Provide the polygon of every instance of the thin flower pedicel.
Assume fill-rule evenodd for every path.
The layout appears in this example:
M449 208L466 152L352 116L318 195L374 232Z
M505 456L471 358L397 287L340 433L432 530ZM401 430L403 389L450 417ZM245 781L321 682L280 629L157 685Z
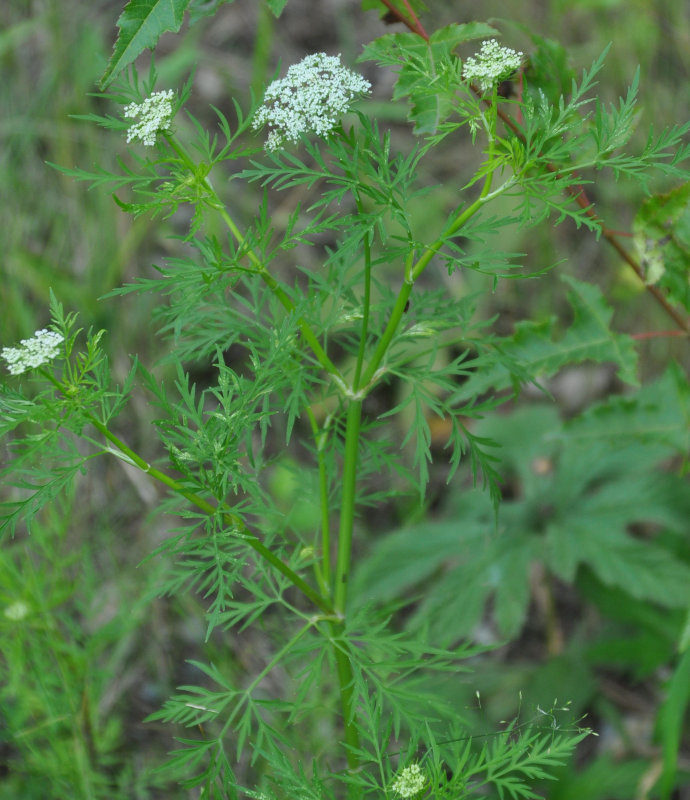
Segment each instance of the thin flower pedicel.
M139 122L130 126L127 135L127 143L137 139L147 146L155 146L156 136L159 131L166 131L170 130L173 113L172 103L175 93L171 90L152 93L142 104L131 103L124 108L124 118L140 118Z
M484 41L477 56L466 58L463 67L463 76L468 82L477 84L481 91L487 91L499 82L511 76L520 66L523 57L523 53L502 46L495 40Z
M59 346L64 339L62 335L56 332L42 329L35 332L34 337L22 340L20 346L12 348L3 348L0 355L7 363L8 372L13 375L18 375L35 368L39 367L59 356Z
M306 56L301 62L290 67L285 78L274 81L267 88L262 106L254 116L253 128L257 129L267 123L270 129L266 144L266 150L274 150L282 146L285 141L297 142L303 133L312 133L322 137L327 136L336 126L342 115L347 112L356 96L368 93L371 86L369 82L358 74L342 66L339 56L327 56L324 52Z

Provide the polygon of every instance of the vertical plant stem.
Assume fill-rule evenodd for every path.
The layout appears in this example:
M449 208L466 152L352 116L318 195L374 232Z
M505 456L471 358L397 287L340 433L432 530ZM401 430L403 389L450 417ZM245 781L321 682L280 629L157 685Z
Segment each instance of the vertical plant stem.
M308 406L306 410L311 426L316 448L319 474L319 490L321 521L321 552L320 569L315 568L316 574L322 593L326 597L330 597L331 571L330 550L331 546L330 537L330 525L328 479L328 472L325 457L325 443L327 436L327 425L320 429L313 410Z
M352 538L355 512L357 461L362 404L362 400L352 400L348 409L346 428L342 494L334 595L334 610L344 621L347 597L347 586L350 574ZM353 672L349 657L343 646L336 641L334 645L348 762L349 769L355 769L359 762L357 752L359 745L359 738L354 719L354 703ZM333 623L332 627L334 638L344 631L344 623Z
M363 239L364 261L364 291L362 301L362 326L358 354L352 388L355 392L358 390L366 349L371 300L371 245L369 232L365 232ZM363 210L361 198L357 195L357 204L358 210L361 214Z
M352 666L347 652L343 650L343 645L339 644L337 639L342 632L344 627L343 623L331 623L331 629L334 640L334 651L336 662L341 703L341 710L344 727L347 763L350 770L356 769L359 765L358 751L359 747L359 736L354 721L354 694ZM355 797L358 793L352 788L350 794Z
M362 400L352 400L349 405L346 424L342 495L338 544L337 565L334 592L334 608L336 613L344 616L346 604L348 583L350 575L352 538L355 513L356 485L359 437L362 406Z

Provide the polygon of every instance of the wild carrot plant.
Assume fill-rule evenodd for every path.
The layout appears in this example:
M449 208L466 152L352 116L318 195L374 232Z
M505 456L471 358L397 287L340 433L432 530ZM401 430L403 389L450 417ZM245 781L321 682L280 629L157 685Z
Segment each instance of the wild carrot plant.
M634 131L639 74L616 106L597 101L596 84L605 74L605 53L573 79L545 80L546 44L535 37L533 52L520 52L487 23L452 24L428 36L410 2L367 3L408 28L367 43L358 64L345 64L338 54L315 53L284 69L248 107L235 99L232 119L216 108L217 129L209 130L184 109L194 86L161 87L153 67L144 81L128 62L153 0L131 1L123 13L120 38L102 88L108 114L88 117L130 143L119 172L58 166L66 174L110 190L123 212L161 219L192 209L178 252L109 297L145 291L159 296L156 325L167 343L163 375L134 356L125 382L115 386L102 342L118 332L85 330L66 298L53 297L50 325L19 345L5 342L1 429L10 443L2 521L9 534L30 527L96 455L117 458L159 486L168 533L154 554L167 566L156 589L162 597L191 592L204 600L206 640L218 646L250 629L265 638L264 660L243 682L232 680L212 661L194 661L198 683L180 687L149 720L167 725L176 742L162 771L186 796L261 799L531 797L590 731L560 712L507 724L486 738L474 738L462 706L438 685L470 680L469 663L484 651L468 631L485 604L487 588L471 611L430 590L431 606L409 624L408 606L425 609L418 587L438 567L423 519L405 539L406 555L389 546L375 580L362 545L381 509L424 509L430 470L441 463L453 494L476 497L480 485L493 506L476 530L496 565L506 536L501 518L501 424L485 435L479 422L530 384L540 386L568 363L613 362L622 381L636 385L636 342L611 328L611 309L595 285L566 278L574 319L565 332L527 319L506 335L480 314L486 297L509 281L552 279L553 264L530 270L500 245L503 231L568 221L616 244L684 336L688 334L687 272L670 222L659 230L659 203L648 207L637 231L641 257L627 252L595 212L586 187L609 176L648 184L656 174L687 182L688 124L650 134L640 152L626 151ZM424 164L440 147L469 139L477 152L472 175L460 175L450 163L444 181L456 197L444 218L422 223L424 205L439 188L418 182ZM415 138L402 141L368 113L376 69L395 72L394 100L407 105ZM158 457L152 462L136 451L126 435L129 397L143 391L154 408ZM497 588L499 620L525 619L524 592ZM590 556L559 545L548 568L565 575ZM285 507L274 480L281 469L289 474L300 516ZM454 275L472 275L476 291L457 297L443 281ZM276 204L287 189L309 198L279 219ZM247 215L237 196L253 184L263 192L254 214ZM82 791L85 797L115 797L105 779ZM383 595L386 570L411 597ZM434 421L443 422L444 441L434 441ZM687 392L687 380L674 372L678 392ZM623 579L602 571L602 580L620 586Z

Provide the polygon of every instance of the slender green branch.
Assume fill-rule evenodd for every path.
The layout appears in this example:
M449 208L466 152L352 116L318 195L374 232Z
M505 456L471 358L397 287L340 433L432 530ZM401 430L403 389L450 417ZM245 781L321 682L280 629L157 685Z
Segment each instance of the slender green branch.
M147 462L114 434L93 413L81 410L92 426L124 456L126 460L185 499L210 516L216 515L219 509L197 494L186 489L176 480ZM316 606L325 613L331 615L335 613L329 601L321 595L293 570L256 536L250 532L243 520L229 511L221 510L223 520L226 524L238 530L243 540L259 555L285 577ZM50 380L64 396L69 397L69 393L64 386L45 370L41 370L42 374Z
M209 206L218 212L235 239L239 247L243 250L262 279L276 296L285 309L290 312L295 310L294 304L280 284L268 271L265 265L252 248L247 246L247 240L225 208L217 193L208 178L204 178L202 184L213 200L206 202ZM298 321L302 335L323 368L344 386L344 381L339 371L330 359L307 321L300 317ZM181 145L170 134L164 134L167 141L193 175L197 169L194 162Z
M453 235L489 200L506 190L510 184L509 180L498 189L493 192L489 193L485 182L486 194L482 194L450 223L438 239L427 247L416 263L406 268L406 278L402 285L388 322L362 378L361 385L366 387L370 383L384 358L406 308L414 283L419 277L435 255L441 248L447 239Z
M362 302L363 309L362 314L362 326L358 353L354 377L352 384L353 391L356 392L359 387L359 383L361 376L366 348L371 299L371 244L368 232L363 236L364 262L364 292ZM357 204L359 212L362 213L362 207L361 198L357 195Z

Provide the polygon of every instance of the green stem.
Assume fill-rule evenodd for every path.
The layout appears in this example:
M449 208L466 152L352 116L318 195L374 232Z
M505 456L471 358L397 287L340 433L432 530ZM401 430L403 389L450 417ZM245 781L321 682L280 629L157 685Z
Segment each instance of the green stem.
M358 448L362 406L362 400L351 401L348 411L345 438L345 449L343 471L343 481L334 596L334 607L337 614L344 620L347 597L347 591L350 574L352 543L355 512ZM341 645L334 639L334 650L337 668L348 765L352 771L358 766L359 737L355 722L355 698L352 667L349 655L343 650ZM334 638L342 633L344 625L333 623L332 627ZM357 796L357 790L352 786L351 797Z
M329 602L318 593L272 551L257 537L248 530L244 522L237 516L229 512L222 512L224 522L240 531L243 540L259 555L285 577L311 601L326 614L333 614L334 612ZM98 431L143 471L189 501L210 516L216 515L217 508L195 493L185 489L179 482L147 463L113 434L96 418L88 414L90 421Z
M363 307L362 318L362 327L356 366L352 386L353 391L356 392L359 386L366 349L371 300L371 244L369 234L367 231L363 237L364 259L364 292L362 302ZM361 198L357 195L357 204L360 215L362 212L362 207Z
M354 696L353 674L350 657L343 649L344 643L339 642L338 638L343 629L343 623L331 623L334 652L336 663L341 703L341 709L344 727L347 763L350 770L355 770L359 765L358 751L360 746L358 731L354 723Z
M348 409L345 438L345 449L343 471L343 480L337 560L334 594L334 607L337 614L344 616L347 597L347 586L350 575L352 538L355 514L356 486L359 438L362 406L362 400L351 401Z
M334 612L329 602L316 591L253 534L249 532L244 522L237 516L229 512L221 512L225 523L239 530L243 540L259 555L285 577L313 603L326 614L333 614ZM210 516L214 516L218 509L199 495L184 488L180 483L161 471L147 463L115 435L93 415L87 412L87 416L92 425L109 441L132 462L143 471L189 501Z
M453 235L489 200L497 196L508 188L512 181L508 181L492 193L489 193L492 175L488 175L481 195L451 222L437 240L426 247L424 252L417 261L406 270L406 276L386 327L362 378L361 385L365 387L370 383L384 358L397 329L404 312L414 284L427 266L449 237Z
M326 424L323 429L320 429L313 410L308 406L306 410L311 426L316 448L319 474L319 489L321 520L321 569L315 569L316 577L324 597L330 597L331 570L330 555L330 526L328 480L328 474L325 456Z

